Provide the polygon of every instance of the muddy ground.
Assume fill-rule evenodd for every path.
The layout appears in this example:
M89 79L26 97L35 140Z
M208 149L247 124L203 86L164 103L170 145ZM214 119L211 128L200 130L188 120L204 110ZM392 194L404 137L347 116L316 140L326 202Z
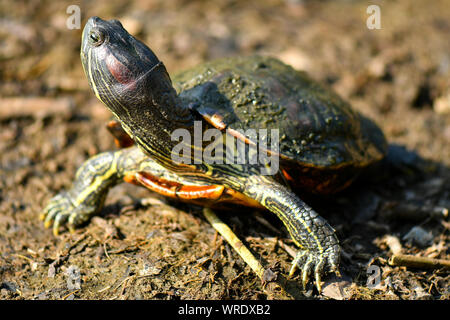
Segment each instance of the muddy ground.
M381 29L368 30L366 9L373 1L306 1L296 0L208 1L66 1L4 1L0 6L0 299L329 299L449 299L449 270L442 267L428 269L390 265L393 252L437 259L449 259L450 155L450 1L376 1L381 10ZM311 286L303 292L298 275L285 281L292 259L286 248L295 248L282 224L271 213L248 210L218 213L262 262L278 276L279 283L263 283L205 220L200 207L176 203L137 187L123 184L113 189L100 216L73 234L66 232L55 238L37 218L51 196L70 186L76 169L90 156L116 147L103 125L111 116L89 89L79 59L81 29L69 30L66 25L67 7L75 4L81 9L81 28L89 16L120 19L128 30L149 45L164 62L171 74L214 58L258 53L271 55L310 73L313 78L329 85L357 109L373 119L381 126L391 144L388 161L340 194L325 198L307 197L309 203L333 225L342 243L341 279L326 277L322 296ZM78 270L81 286L71 280Z

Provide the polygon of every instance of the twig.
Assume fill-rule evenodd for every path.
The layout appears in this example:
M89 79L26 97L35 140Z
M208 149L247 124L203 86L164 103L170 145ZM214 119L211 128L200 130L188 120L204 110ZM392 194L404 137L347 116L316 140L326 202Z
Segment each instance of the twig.
M402 255L393 255L389 260L389 264L396 266L403 266L417 268L421 268L434 269L443 268L450 269L450 260L438 259L429 258L425 257L420 257L409 255Z
M260 212L256 211L255 214L255 219L267 228L271 230L273 232L280 235L281 233L279 229L277 229L264 218Z
M394 219L416 221L421 221L427 218L445 219L449 216L449 212L448 208L426 205L422 206L410 203L400 203L394 205L386 210L384 210L382 215L383 219L387 219L392 220Z
M76 289L78 290L75 290L69 293L62 298L62 300L66 300L70 295L74 294L79 291L80 291L80 289Z
M225 239L238 253L242 258L252 269L258 276L264 282L264 275L265 269L249 250L242 242L226 224L222 222L212 210L208 208L204 208L203 211L204 215L209 222Z
M0 118L6 119L11 118L27 116L40 117L56 114L60 114L66 117L71 115L74 109L72 100L68 98L63 98L33 97L28 98L16 97L9 98L0 98L0 105L5 106L5 107L0 108Z
M394 255L398 255L400 254L402 250L402 246L398 238L394 236L388 235L386 235L383 239L390 249L391 251Z
M99 293L103 292L111 288L110 284L109 286L105 287L106 288L101 289L98 291L96 292Z
M286 244L282 241L281 240L277 240L277 244L284 250L293 258L295 258L297 254L297 251L293 248L290 246Z
M34 262L34 260L30 258L23 255L14 253L14 254L11 255L18 257L19 258L21 258L27 260L30 264Z

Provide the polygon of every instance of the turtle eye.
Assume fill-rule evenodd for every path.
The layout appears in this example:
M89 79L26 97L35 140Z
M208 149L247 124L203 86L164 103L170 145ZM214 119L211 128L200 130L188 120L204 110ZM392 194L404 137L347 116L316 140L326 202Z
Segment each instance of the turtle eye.
M89 40L92 45L97 46L101 45L104 41L105 37L103 32L97 29L93 29L89 34Z

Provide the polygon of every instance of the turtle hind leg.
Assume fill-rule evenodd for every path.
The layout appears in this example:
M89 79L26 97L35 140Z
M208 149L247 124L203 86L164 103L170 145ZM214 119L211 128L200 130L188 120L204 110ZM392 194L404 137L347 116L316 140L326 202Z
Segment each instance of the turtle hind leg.
M321 292L321 275L328 270L336 273L338 269L340 254L340 247L334 229L320 216L311 208L301 200L291 191L285 187L279 184L269 177L263 176L250 176L244 188L244 194L255 199L259 202L267 209L274 213L282 220L293 240L300 249L297 254L290 272L291 276L299 265L302 272L302 282L305 287L311 274L314 274L317 288Z
M40 219L44 221L44 226L47 227L53 226L53 234L58 235L60 226L67 226L71 232L77 227L83 224L102 209L105 199L110 188L123 181L123 178L131 171L136 170L140 163L147 158L137 147L119 150L114 152L105 152L97 155L87 160L77 171L75 179L70 189L60 193L51 199L40 215Z

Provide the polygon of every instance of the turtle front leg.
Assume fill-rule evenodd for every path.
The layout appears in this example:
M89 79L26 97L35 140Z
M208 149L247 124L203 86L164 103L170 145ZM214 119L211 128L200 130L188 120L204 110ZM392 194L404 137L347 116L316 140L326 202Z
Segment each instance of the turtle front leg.
M277 183L268 177L260 176L251 176L245 186L244 194L255 199L259 202L266 208L277 215L282 221L287 228L293 240L300 249L294 261L290 273L290 277L295 271L297 266L301 266L303 287L305 287L308 281L309 275L313 272L315 277L317 289L321 292L321 275L326 271L338 272L338 267L340 256L340 248L337 237L333 228L319 215L310 207L301 200L291 191L285 187Z
M105 152L97 155L87 160L77 171L75 179L72 186L69 190L64 191L53 197L40 215L40 219L44 221L44 226L47 228L53 225L53 234L58 235L60 226L66 225L71 232L77 227L87 221L101 210L104 204L105 199L110 188L122 182L124 177L128 174L134 171L148 158L136 147L115 151Z

